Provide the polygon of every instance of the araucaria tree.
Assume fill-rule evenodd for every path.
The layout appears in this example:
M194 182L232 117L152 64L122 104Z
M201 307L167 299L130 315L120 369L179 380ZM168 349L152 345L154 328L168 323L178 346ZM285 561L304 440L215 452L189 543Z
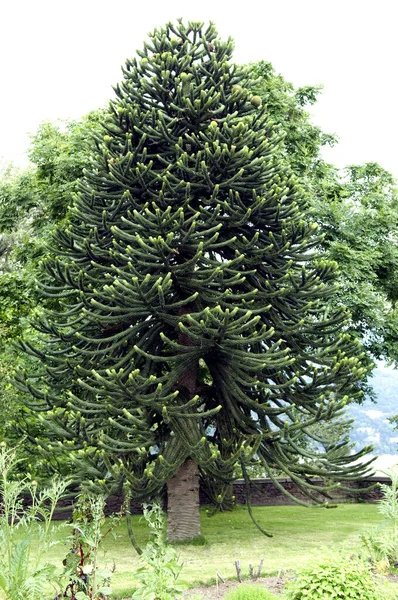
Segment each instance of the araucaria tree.
M47 450L74 453L75 461L84 460L92 477L108 476L127 483L136 499L152 498L168 482L169 538L188 538L199 534L197 473L222 483L231 482L236 464L244 470L255 459L272 478L275 469L291 478L310 499L319 500L311 476L325 476L331 483L356 478L367 470L337 446L311 455L302 440L309 426L340 414L346 402L357 398L356 384L363 376L359 345L344 332L347 316L344 311L325 315L324 300L334 293L335 264L318 258L316 228L302 220L304 203L300 189L278 153L279 142L258 96L252 95L249 72L231 62L232 41L220 41L213 26L180 23L156 30L137 57L127 63L97 146L66 226L57 231L47 269L52 281L43 287L54 306L37 323L43 342L23 345L41 364L42 372L17 376L17 385L32 394L31 409L41 412L48 431Z

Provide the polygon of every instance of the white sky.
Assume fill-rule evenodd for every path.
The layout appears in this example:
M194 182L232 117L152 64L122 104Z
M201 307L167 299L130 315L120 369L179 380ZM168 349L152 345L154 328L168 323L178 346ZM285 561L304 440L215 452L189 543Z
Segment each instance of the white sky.
M120 65L140 47L151 30L181 16L185 19L214 21L222 38L232 35L236 48L234 57L237 63L265 59L272 62L276 70L296 85L324 84L324 92L314 112L314 119L325 131L337 133L341 141L338 147L324 155L338 166L376 160L398 178L398 161L396 149L398 142L398 0L229 0L138 0L2 0L0 7L0 56L1 78L0 107L0 157L21 163L28 144L27 132L34 132L41 121L80 116L106 103L113 93L110 87L121 79Z

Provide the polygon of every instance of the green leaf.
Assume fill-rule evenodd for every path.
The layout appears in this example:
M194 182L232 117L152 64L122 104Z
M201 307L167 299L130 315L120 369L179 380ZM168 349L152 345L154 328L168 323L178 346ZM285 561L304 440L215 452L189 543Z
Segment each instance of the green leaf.
M80 591L75 594L75 596L76 600L90 600L89 597L84 592Z
M98 588L97 593L102 594L108 596L112 594L112 589L108 586L105 586Z

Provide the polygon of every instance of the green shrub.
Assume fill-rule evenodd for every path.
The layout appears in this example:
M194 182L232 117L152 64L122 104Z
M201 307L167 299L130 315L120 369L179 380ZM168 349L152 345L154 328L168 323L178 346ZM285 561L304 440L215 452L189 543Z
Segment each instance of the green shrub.
M325 558L299 571L294 581L286 586L286 600L336 600L340 599L359 600L384 600L377 588L375 581L367 565L358 559L340 558Z
M264 586L258 585L240 585L225 595L225 600L276 600L277 597L266 589Z

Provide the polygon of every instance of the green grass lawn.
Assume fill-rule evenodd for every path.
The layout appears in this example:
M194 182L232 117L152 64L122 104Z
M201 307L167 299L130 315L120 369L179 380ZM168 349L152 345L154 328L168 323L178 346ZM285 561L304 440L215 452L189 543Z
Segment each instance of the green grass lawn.
M192 584L214 580L217 571L225 578L236 577L234 562L239 559L244 575L248 574L249 563L256 565L264 558L263 575L277 574L280 569L292 570L305 564L314 557L325 551L356 553L361 553L360 534L368 531L382 520L375 505L361 504L343 504L334 509L306 508L295 506L282 506L260 507L254 509L256 518L265 529L273 534L273 538L267 538L256 529L252 523L246 508L238 507L235 511L222 513L209 518L202 509L202 533L207 542L205 546L184 545L177 548L184 565L182 578ZM138 557L128 538L126 525L123 521L115 531L117 537L107 536L104 542L104 553L100 553L100 565L112 567L114 563L116 567L112 583L116 598L128 596L134 586L132 575L138 564ZM148 538L148 530L144 519L136 515L133 519L134 532L139 543L142 547ZM61 563L68 547L62 542L53 549L51 561ZM385 584L392 599L398 595L398 584Z

